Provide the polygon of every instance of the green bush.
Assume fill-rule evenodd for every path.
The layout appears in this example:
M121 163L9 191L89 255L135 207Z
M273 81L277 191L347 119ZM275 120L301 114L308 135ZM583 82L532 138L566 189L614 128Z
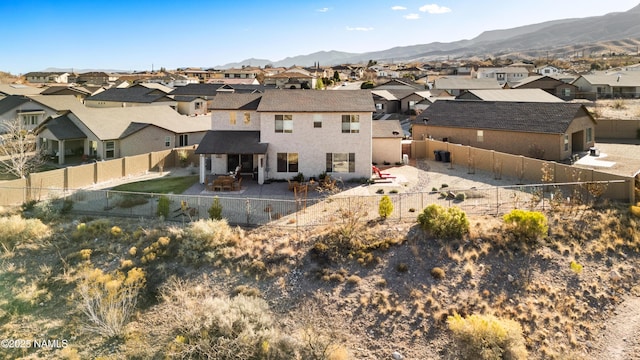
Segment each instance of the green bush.
M464 193L459 193L455 195L455 200L458 201L462 201L466 200L466 194Z
M157 216L161 216L166 219L169 215L170 207L170 202L169 198L165 196L161 196L158 201L158 204L156 214Z
M422 213L418 215L418 221L423 230L430 232L433 236L441 238L452 238L461 239L465 234L469 232L469 222L464 211L456 207L451 207L446 209L439 205L435 204L431 204L424 209Z
M528 354L525 345L525 340L522 334L521 326L516 321L507 319L500 319L490 315L473 315L463 318L458 314L448 317L447 321L449 329L453 332L454 342L458 348L460 359L474 360L478 359L487 360L514 360L527 359Z
M391 200L389 196L385 195L380 199L378 212L381 218L385 219L389 217L392 213L394 208Z
M213 201L212 205L211 206L208 210L209 216L211 220L222 220L222 206L218 197L216 196Z
M503 219L510 229L507 229L517 237L527 240L535 240L547 234L548 229L547 220L544 214L540 212L515 209L503 216Z

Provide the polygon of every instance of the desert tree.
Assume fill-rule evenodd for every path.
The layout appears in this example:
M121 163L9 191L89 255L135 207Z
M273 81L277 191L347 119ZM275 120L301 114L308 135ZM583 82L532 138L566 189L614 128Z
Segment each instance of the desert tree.
M36 137L26 129L22 121L16 119L14 120L6 121L0 125L0 131L2 138L0 141L0 167L2 167L2 171L9 173L19 178L23 178L43 165L46 160L43 150L36 146Z

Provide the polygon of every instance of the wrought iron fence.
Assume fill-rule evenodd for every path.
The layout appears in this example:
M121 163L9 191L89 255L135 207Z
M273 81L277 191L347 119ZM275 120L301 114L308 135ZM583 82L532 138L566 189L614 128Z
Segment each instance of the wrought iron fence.
M209 218L209 210L217 197L222 210L222 215L230 224L246 226L258 226L268 224L276 226L314 226L334 223L347 214L356 215L362 220L379 219L378 208L382 196L389 196L393 205L393 210L388 219L395 220L413 220L428 204L438 204L444 207L458 206L468 214L489 215L502 215L514 209L546 210L561 206L588 205L600 201L603 194L613 187L628 186L624 180L601 181L488 187L463 189L441 188L436 191L408 193L396 193L349 196L338 194L325 197L294 200L239 197L219 197L196 195L159 194L102 190L57 191L48 189L53 198L70 200L72 204L72 214L82 215L151 218L160 216L158 203L162 197L169 205L164 217L169 221L185 222Z

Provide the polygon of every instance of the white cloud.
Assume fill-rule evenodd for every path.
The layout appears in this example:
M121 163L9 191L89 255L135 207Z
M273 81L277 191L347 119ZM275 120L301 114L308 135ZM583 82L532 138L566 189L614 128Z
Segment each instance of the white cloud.
M326 7L324 8L318 9L315 11L324 13L329 11L330 9Z
M404 17L405 19L412 20L420 19L420 15L419 14L411 13L412 14L404 15Z
M395 11L404 10L408 9L407 8L403 6L393 6L391 9Z
M418 9L422 12L427 12L431 14L440 14L447 13L453 11L449 8L444 6L440 6L436 4L426 4Z
M373 27L351 27L347 26L346 29L346 30L351 31L372 31L373 29Z

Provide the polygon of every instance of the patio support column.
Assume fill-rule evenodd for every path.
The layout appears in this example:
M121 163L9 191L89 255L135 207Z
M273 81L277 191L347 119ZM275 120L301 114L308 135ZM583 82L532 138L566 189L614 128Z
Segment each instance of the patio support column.
M59 140L58 143L58 163L59 165L63 165L64 164L65 152L65 140Z
M263 154L259 154L258 157L258 184L262 185L263 183L264 185L265 175L266 162L265 155Z
M206 167L205 165L206 163L204 154L200 154L199 157L199 169L200 167L199 182L202 184L204 184L205 180Z

